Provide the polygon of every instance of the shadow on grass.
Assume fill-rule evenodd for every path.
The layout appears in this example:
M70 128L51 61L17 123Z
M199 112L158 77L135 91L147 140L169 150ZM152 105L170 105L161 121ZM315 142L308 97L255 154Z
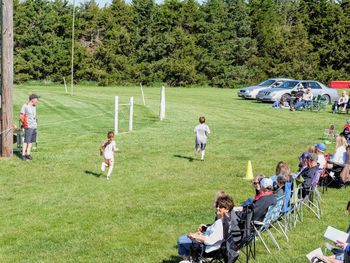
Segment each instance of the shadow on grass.
M189 156L179 155L174 155L174 157L179 158L186 159L190 162L191 162L198 160L194 158Z
M22 152L21 149L14 149L13 152L14 156L18 157L20 160L22 156Z
M168 259L164 259L164 260L160 262L163 263L177 263L181 261L182 260L183 260L181 257L177 256L172 256Z
M91 171L87 171L86 169L85 174L87 175L91 175L97 177L97 178L101 176L103 174L99 173L96 173Z

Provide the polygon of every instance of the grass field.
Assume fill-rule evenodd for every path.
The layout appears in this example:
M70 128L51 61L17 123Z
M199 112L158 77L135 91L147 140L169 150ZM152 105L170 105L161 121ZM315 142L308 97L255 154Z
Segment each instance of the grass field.
M38 151L33 153L33 162L23 162L17 157L0 160L0 214L0 262L161 262L165 263L178 262L176 240L181 234L195 230L199 223L210 223L213 219L212 199L216 191L224 190L230 193L238 204L253 194L253 190L244 177L247 161L252 160L254 173L273 174L276 163L281 160L288 162L295 172L297 165L297 157L310 144L319 142L324 129L334 123L339 131L348 116L331 114L327 112L294 112L272 109L271 105L237 99L235 90L198 88L170 88L166 89L167 105L166 119L160 123L158 118L160 87L145 87L146 106L142 105L139 87L102 87L78 86L73 97L64 94L64 86L16 86L15 91L15 120L22 104L33 91L41 96L38 107L39 131ZM311 213L305 212L305 221L290 232L288 244L282 236L276 235L283 250L279 252L271 246L274 256L268 255L261 243L257 241L257 258L254 262L306 262L305 254L324 243L322 236L328 224L345 230L350 220L344 209L350 196L350 187L343 189L330 189L322 196L323 219L318 220ZM121 134L115 138L120 151L116 157L116 167L111 180L107 181L99 169L101 161L98 149L107 132L113 128L114 95L120 95L120 103L127 103L130 96L135 98L134 132L127 134L128 108L122 107L120 127ZM208 142L206 159L203 163L194 158L194 140L193 129L200 115L205 115L212 132ZM332 153L334 145L328 148Z

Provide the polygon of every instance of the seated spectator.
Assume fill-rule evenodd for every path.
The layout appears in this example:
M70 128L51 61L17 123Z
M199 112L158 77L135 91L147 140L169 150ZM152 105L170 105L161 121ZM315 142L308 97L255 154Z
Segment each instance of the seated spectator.
M348 145L350 145L350 128L344 128L343 132L339 133L341 134L338 134L344 136Z
M330 161L334 164L328 168L332 168L335 165L343 165L346 163L347 159L346 147L347 145L345 137L341 135L340 135L336 137L336 145L334 154L330 157Z
M272 205L276 204L277 199L276 198L276 197L273 193L273 181L269 178L264 177L260 177L259 183L258 181L255 185L260 185L256 188L259 189L259 193L256 195L254 199L249 199L245 202L244 202L243 206L248 206L252 208L253 212L253 220L257 221L261 221L265 218L264 217L267 212L269 206ZM238 216L241 217L242 213L243 207L235 207L234 210L236 211Z
M305 197L309 194L311 186L315 185L315 177L317 176L317 172L319 172L319 164L317 163L318 157L315 153L312 153L306 157L306 161L307 167L300 174L300 175L303 179L302 186L303 190L302 192L302 196Z
M313 101L313 95L311 89L312 88L307 88L305 93L303 95L302 100L298 102L295 106L296 111L297 110L301 109L305 109L308 105L312 105Z
M290 109L291 111L295 111L295 105L299 102L300 102L303 96L303 95L305 92L304 86L301 84L300 83L299 87L293 97L290 97L289 101Z
M341 263L345 262L346 263L350 262L350 235L349 236L346 243L341 242L337 242L335 245L341 249L332 249L332 252L335 254L331 256L318 256L314 258L321 260L319 261L312 259L312 262L318 262L337 263ZM346 208L349 214L350 214L350 201L349 201ZM350 234L350 225L349 226L346 232Z
M335 131L335 125L331 124L329 128L325 129L324 134L324 136L326 139L335 140L336 136Z
M272 107L277 109L281 108L284 109L288 109L290 108L287 98L282 96L280 100L279 101L275 101L272 106Z
M269 178L263 178L260 182L260 189L259 198L255 200L254 201L251 206L252 206L253 212L253 220L256 221L262 221L264 218L267 212L270 205L272 205L276 204L276 197L273 193L273 183L271 179Z
M342 94L337 101L335 101L332 107L332 110L334 114L338 109L341 109L342 112L345 112L346 110L347 105L349 98L345 90L344 92L343 90Z
M347 160L345 164L344 163L344 168L342 169L340 173L340 177L338 183L338 187L340 188L344 186L345 186L345 184L350 182L350 147L348 144L347 149L347 153L346 151L347 156Z
M296 174L294 178L298 181L296 182L302 182L303 180L302 176L301 175L304 170L308 168L307 161L307 157L312 153L308 152L303 152L299 157L298 173Z
M216 211L216 219L214 223L206 228L201 229L195 233L190 233L186 235L181 236L178 240L178 254L184 259L181 263L190 262L191 251L196 251L200 252L204 247L205 256L209 257L211 253L219 249L224 238L224 221L229 219L231 211L234 205L233 200L229 195L223 195L223 194L218 197L216 203L217 204Z
M312 153L316 153L316 149L315 145L311 144L313 145L309 145L307 149L307 152Z
M278 183L278 176L283 176L285 180L285 182L287 182L291 181L291 172L289 167L287 163L283 161L279 161L277 165L275 171L275 175L271 177L271 178L273 182L273 190L275 191L279 188ZM283 190L284 192L284 187ZM284 183L283 184L284 186Z
M261 196L260 191L261 187L260 186L260 182L265 176L261 174L255 176L252 181L252 185L255 189L255 194L254 198L250 197L245 201L242 204L242 206L234 207L234 210L238 212L243 210L243 207L247 207L253 203L255 201L253 200L258 200Z
M327 161L325 156L326 146L324 143L319 143L315 145L316 151L316 152L318 159L317 161L319 165L319 168L322 169L328 168Z
M350 120L347 120L343 127L343 129L347 129L350 130Z
M284 191L285 183L289 181L290 179L291 178L287 175L285 174L281 174L277 176L277 187L274 191L274 193L276 196L277 197L283 196L284 195Z

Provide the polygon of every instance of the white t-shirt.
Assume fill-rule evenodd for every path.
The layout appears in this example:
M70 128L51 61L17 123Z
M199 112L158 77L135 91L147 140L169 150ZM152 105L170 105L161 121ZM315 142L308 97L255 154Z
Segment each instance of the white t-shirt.
M204 123L202 124L198 124L194 129L195 134L196 132L196 140L199 144L200 143L206 144L207 140L207 135L210 134L210 130L208 126Z
M23 116L23 127L26 128L30 128L35 129L37 128L36 113L36 108L34 105L27 103L29 104L24 104L21 109L20 114L24 115Z
M343 164L347 161L347 156L346 147L344 146L339 146L341 147L337 148L334 154L331 159L332 161L336 163Z
M321 169L325 168L327 163L325 158L323 154L318 154L318 159L317 161L319 165L320 170Z
M114 157L114 152L116 149L116 144L114 140L112 142L107 145L104 149L103 153L104 159L113 159Z
M208 227L204 234L205 238L205 243L204 241L205 247L205 252L208 253L216 250L219 249L223 241L224 236L223 235L223 224L222 219L219 219L215 221L214 224Z

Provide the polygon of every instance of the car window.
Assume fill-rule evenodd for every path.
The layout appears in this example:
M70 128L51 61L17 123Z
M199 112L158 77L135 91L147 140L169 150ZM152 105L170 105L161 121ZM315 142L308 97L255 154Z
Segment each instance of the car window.
M279 86L278 87L278 88L291 89L295 87L299 82L297 81L287 81L285 82Z
M309 87L312 89L321 89L321 87L318 83L314 82L309 82Z
M275 81L276 80L271 79L267 80L257 85L260 86L268 86L272 85Z

